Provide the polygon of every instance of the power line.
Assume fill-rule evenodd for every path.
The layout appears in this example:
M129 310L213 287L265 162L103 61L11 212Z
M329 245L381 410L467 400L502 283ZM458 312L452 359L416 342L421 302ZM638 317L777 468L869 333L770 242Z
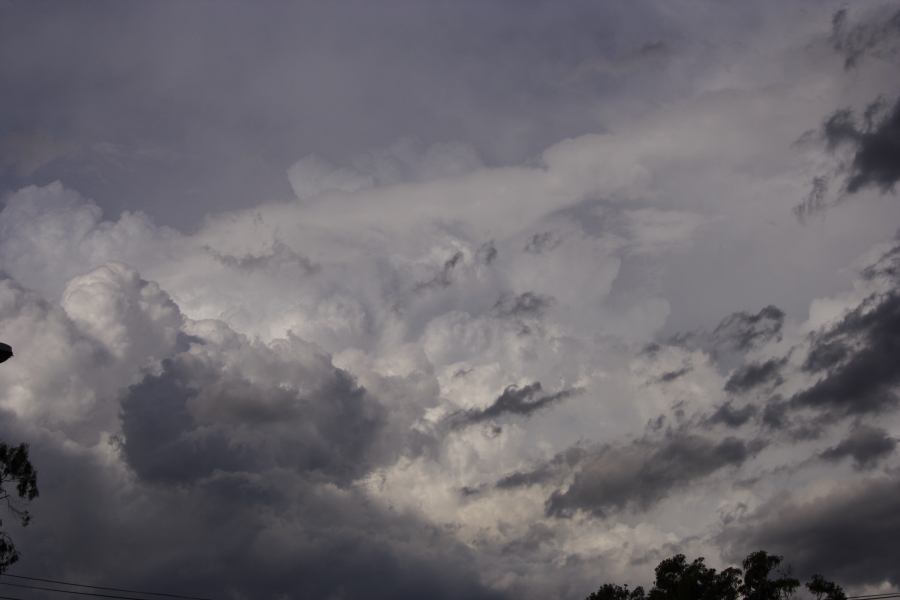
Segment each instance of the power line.
M135 596L127 596L111 594L106 594L94 592L87 592L72 590L62 589L50 587L21 584L0 581L0 585L9 586L19 588L54 592L74 595L95 597L122 600L146 600L148 599Z
M900 598L900 592L884 592L886 593L852 596L848 596L846 600L879 600L889 598Z
M125 596L69 590L41 586L37 586L0 581L0 585L8 586L25 589L47 591L84 596L88 596L114 599L125 600L146 600L146 598L141 598L134 596Z
M45 578L17 575L6 573L1 577L11 577L20 579L50 583L75 587L129 593L144 595L160 596L185 600L210 600L212 599L170 593L147 591L143 591L131 589L103 586L77 583Z

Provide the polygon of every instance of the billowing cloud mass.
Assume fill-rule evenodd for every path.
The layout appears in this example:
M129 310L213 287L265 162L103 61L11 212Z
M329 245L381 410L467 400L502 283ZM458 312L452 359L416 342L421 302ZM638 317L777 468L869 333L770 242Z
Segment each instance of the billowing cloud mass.
M606 581L646 585L654 561L680 551L722 568L758 548L782 554L800 576L817 571L858 593L892 590L900 581L892 550L900 473L900 264L898 14L891 2L645 2L419 3L99 4L75 8L14 0L0 4L0 76L6 83L0 127L0 337L16 354L0 367L0 440L29 443L40 490L27 528L2 520L23 557L11 573L113 587L228 599L581 599Z

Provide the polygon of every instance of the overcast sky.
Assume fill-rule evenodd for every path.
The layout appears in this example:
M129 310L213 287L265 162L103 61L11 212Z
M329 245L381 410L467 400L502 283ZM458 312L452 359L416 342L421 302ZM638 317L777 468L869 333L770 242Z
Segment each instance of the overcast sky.
M896 542L900 535L900 201L900 6L897 2L527 1L151 2L56 2L0 0L0 337L16 354L0 367L0 440L29 443L40 489L28 528L2 521L23 555L11 573L228 599L581 599L605 581L646 585L658 560L680 551L721 568L760 548L784 555L800 578L817 571L858 593L900 587Z

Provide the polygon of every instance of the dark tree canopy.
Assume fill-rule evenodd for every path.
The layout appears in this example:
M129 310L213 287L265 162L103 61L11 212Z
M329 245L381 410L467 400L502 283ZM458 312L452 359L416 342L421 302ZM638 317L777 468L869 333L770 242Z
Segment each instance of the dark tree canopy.
M0 499L6 502L7 507L25 527L30 521L30 513L20 506L16 500L30 501L38 496L38 491L36 479L37 474L29 459L27 445L10 446L0 441ZM19 556L12 541L5 532L0 531L0 574L18 560Z
M605 583L585 600L785 600L791 597L800 584L797 579L790 577L788 570L782 566L783 557L759 551L750 554L743 561L742 568L730 567L719 572L705 565L703 556L689 563L683 553L665 559L656 567L654 584L646 594L641 586L631 590L627 586ZM806 586L817 600L846 600L846 596L840 586L824 579L821 575L814 575Z

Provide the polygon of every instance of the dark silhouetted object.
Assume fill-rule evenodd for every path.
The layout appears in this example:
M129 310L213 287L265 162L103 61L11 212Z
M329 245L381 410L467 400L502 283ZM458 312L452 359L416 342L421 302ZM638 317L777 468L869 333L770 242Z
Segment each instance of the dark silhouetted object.
M13 352L11 346L4 343L0 343L0 363L4 362L13 356Z
M593 593L587 597L587 600L643 600L645 596L643 588L638 587L630 591L627 585L622 586L611 584L604 584L598 591Z
M665 559L656 567L654 585L647 594L640 586L630 591L627 585L604 584L595 592L588 596L585 600L787 600L799 585L799 581L789 576L786 569L781 568L782 557L768 554L764 550L749 554L742 564L743 570L731 566L720 572L706 566L702 557L688 563L683 553ZM816 600L848 600L842 588L818 575L814 575L806 585Z
M770 555L763 551L757 551L747 556L743 562L744 574L743 583L739 589L746 600L782 600L790 597L799 585L799 580L787 576L786 571L778 567L783 560L781 556Z
M817 574L812 576L811 580L805 585L814 596L816 600L848 600L841 586L825 580L821 575Z
M30 501L39 495L36 480L36 472L29 459L27 444L21 444L12 447L0 441L0 501L6 501L7 506L24 527L30 522L30 515L27 510L18 505L7 486L14 485L13 493L19 498ZM12 541L5 532L0 531L0 573L4 572L9 566L17 561L19 556Z

